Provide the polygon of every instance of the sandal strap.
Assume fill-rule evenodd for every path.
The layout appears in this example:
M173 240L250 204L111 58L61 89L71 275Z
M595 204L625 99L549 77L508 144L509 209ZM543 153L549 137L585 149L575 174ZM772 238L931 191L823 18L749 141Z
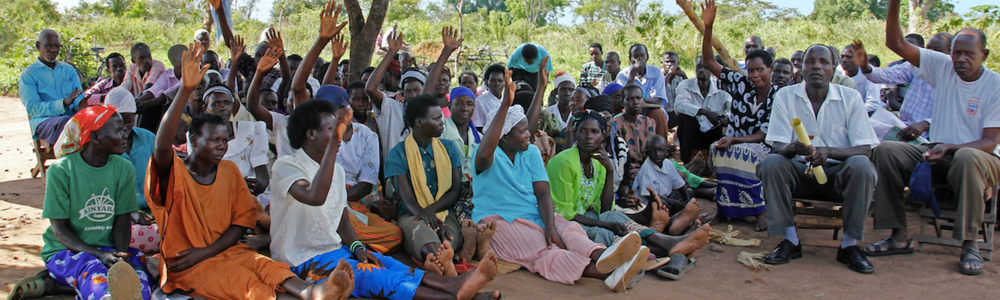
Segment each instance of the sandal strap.
M965 257L970 254L976 258L981 262L983 261L983 258L979 252L977 251L967 249L963 249L962 253L963 261L966 261Z

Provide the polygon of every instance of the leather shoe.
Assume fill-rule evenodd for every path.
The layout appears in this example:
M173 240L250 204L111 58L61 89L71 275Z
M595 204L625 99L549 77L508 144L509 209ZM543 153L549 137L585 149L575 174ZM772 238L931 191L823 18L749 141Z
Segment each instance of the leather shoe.
M765 257L765 263L775 265L788 263L792 259L797 259L802 257L802 249L801 245L795 245L789 240L785 239L771 252Z
M837 255L837 261L846 265L853 271L865 274L872 274L875 270L873 265L863 253L863 252L859 246L855 245L847 248L839 248Z

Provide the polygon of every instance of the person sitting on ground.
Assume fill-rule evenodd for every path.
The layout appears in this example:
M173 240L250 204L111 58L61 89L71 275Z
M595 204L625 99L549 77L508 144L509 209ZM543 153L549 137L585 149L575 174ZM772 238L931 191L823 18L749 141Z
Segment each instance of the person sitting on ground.
M913 140L910 136L919 136L928 137L934 97L934 88L913 73L911 69L913 64L905 61L896 65L885 69L873 67L860 56L856 55L855 60L867 78L873 82L887 84L909 84L905 91L905 99L899 107L899 117L908 127L902 130L898 138L903 141L909 141ZM926 44L926 49L945 54L951 54L951 43L953 36L945 31L933 36ZM857 42L854 48L856 54L866 53L863 43Z
M772 72L771 76L772 80L772 84L780 89L786 86L793 85L794 75L794 67L791 61L786 58L779 58L773 61L772 68Z
M513 105L519 105L525 113L529 125L528 130L531 133L530 142L538 148L544 164L557 154L557 145L555 141L549 134L551 132L562 134L557 116L551 112L544 109L546 92L545 91L548 85L549 72L541 68L538 73L538 90L531 91L529 87L522 86L521 90L516 91L513 100ZM542 63L548 63L549 57L544 57ZM565 80L570 78L563 77Z
M461 153L452 141L439 139L444 130L444 124L436 98L430 95L419 95L406 104L405 124L412 131L405 139L390 150L385 160L384 177L394 178L397 186L396 191L402 203L398 222L404 233L404 250L416 259L423 262L425 270L429 270L428 265L433 263L435 257L429 254L434 254L443 242L450 241L459 252L463 244L463 237L460 233L458 220L454 210L455 205L459 198L461 187Z
M985 266L978 245L978 234L983 223L987 191L996 188L1000 174L1000 162L997 158L997 146L1000 141L1000 123L996 117L1000 112L1000 75L982 65L989 53L985 34L976 28L965 28L955 34L951 46L951 57L930 49L920 49L902 40L902 30L898 24L899 1L891 1L887 20L886 45L912 65L911 72L934 88L930 141L936 145L914 145L897 142L887 142L876 148L873 159L878 170L879 182L875 189L875 229L893 229L890 236L866 247L867 253L874 256L909 253L913 252L904 211L904 189L919 163L930 163L933 175L947 174L947 181L954 192L958 203L953 238L962 241L959 272L968 275L981 275ZM911 132L910 139L915 138L917 134Z
M545 110L553 114L558 122L558 132L546 132L556 140L558 146L563 144L561 142L563 137L561 131L565 130L572 116L572 112L570 107L572 94L576 88L576 84L572 76L568 74L556 75L553 83L555 92L557 96L558 102L554 105L546 107Z
M605 280L608 285L623 291L632 278L626 278L628 273L634 276L636 272L629 263L640 254L641 240L636 233L619 240L610 248L592 241L578 223L569 221L555 214L546 171L539 151L530 141L529 122L520 106L510 107L514 85L507 79L507 94L496 114L491 117L480 147L476 151L473 185L474 193L473 222L488 228L493 237L488 244L479 243L479 249L492 249L501 260L518 264L550 281L571 285L583 276ZM542 106L537 97L531 107L536 109Z
M622 180L627 186L631 186L635 176L645 158L644 151L648 137L655 135L656 121L646 116L640 114L645 103L642 93L642 87L634 84L630 84L621 89L621 91L625 97L625 112L614 117L612 124L612 128L618 131L617 135L623 137L628 146L628 150L629 164L626 168L626 177Z
M622 86L616 83L610 83L602 90L602 94L610 97L612 101L613 108L612 113L613 116L623 113L625 108L624 101L624 96L622 92Z
M479 87L479 77L474 71L470 70L465 70L459 75L458 79L459 85L467 88L475 93L476 97L480 96L481 94L478 89Z
M297 105L289 117L289 137L293 147L297 149L294 154L281 157L274 165L275 177L272 232L276 233L270 248L275 260L292 266L291 271L300 279L310 283L333 284L354 297L393 299L420 299L441 297L471 299L496 276L496 262L492 254L488 254L477 269L458 278L426 273L422 270L414 270L393 258L369 251L356 234L351 222L345 222L352 214L348 206L350 196L344 188L347 178L339 153L346 144L340 141L349 131L352 114L346 104L346 91L339 89L338 104L319 99L308 100ZM434 267L443 266L449 276L457 276L449 256L454 254L446 244L432 256L449 259L429 264ZM318 234L306 228L315 227L330 229ZM336 274L340 269L345 271L338 276L324 277L328 272ZM482 296L500 296L494 293Z
M886 103L881 100L880 87L869 80L861 71L854 59L856 52L852 45L847 45L840 53L840 62L838 71L844 75L854 80L856 90L861 93L866 104L866 109L870 115L880 108L886 108ZM864 55L866 59L868 55Z
M601 88L611 82L604 82L603 79L606 71L604 61L603 46L599 43L595 42L590 44L589 49L589 57L592 59L581 67L581 74L579 78L579 83L587 83L593 86Z
M334 270L329 276L335 278L322 284L312 284L297 277L285 263L277 262L257 253L249 246L239 243L240 238L257 223L256 202L250 193L239 169L233 162L222 160L229 136L225 118L212 114L204 114L194 119L189 126L192 154L183 161L175 155L171 146L184 107L191 92L199 83L207 71L207 67L198 68L203 49L193 44L185 55L181 88L176 101L172 102L165 115L156 138L154 155L148 171L146 185L147 201L164 233L161 248L164 258L160 261L161 287L164 293L183 291L190 297L217 299L275 299L280 290L281 296L305 299L329 298L344 299L354 285L350 268Z
M506 70L501 64L493 64L486 68L484 72L484 83L488 90L488 92L481 95L475 99L476 105L471 122L481 131L488 125L485 123L489 116L493 114L500 105L502 95L504 87L504 78Z
M29 123L33 137L47 142L54 145L62 132L64 126L76 112L80 110L80 106L86 106L86 102L81 104L83 98L80 80L74 67L66 63L57 60L62 46L59 35L55 30L45 29L40 32L36 41L36 49L40 52L36 62L27 67L20 75L18 89L20 98L27 111L29 118Z
M689 163L693 157L694 152L707 152L713 143L724 136L726 127L730 121L729 111L733 101L732 96L727 92L718 88L719 84L712 76L712 72L703 63L703 57L699 57L696 62L696 78L684 80L678 85L675 105L678 121L678 138L680 145L680 157L685 164Z
M111 77L101 79L83 93L88 105L100 105L104 103L104 97L114 88L120 86L124 79L127 65L125 64L124 57L120 54L115 52L108 55L105 59L105 64Z
M366 91L372 102L379 130L381 153L383 160L387 159L390 150L403 141L409 134L409 128L405 124L404 118L405 104L410 97L414 97L423 90L423 74L415 70L408 73L407 80L408 87L411 92L402 94L403 101L395 100L401 96L395 93L396 86L390 89L391 85L402 80L382 80L387 71L398 69L399 63L393 58L403 45L403 36L399 31L393 30L387 38L388 42L388 51L378 66L369 78L366 84ZM379 89L385 85L385 92ZM398 72L392 71L393 75ZM395 76L391 75L386 78Z
M139 96L142 92L151 87L159 78L165 70L163 63L152 58L150 48L144 43L139 42L133 45L130 51L132 64L128 68L122 86L124 86L135 96Z
M214 85L207 88L202 99L205 105L205 113L221 116L225 119L225 126L228 132L227 147L223 159L235 163L252 194L257 195L263 193L269 182L269 177L267 169L267 154L268 146L266 128L266 123L262 121L251 122L245 121L230 121L232 105L234 99L233 92L227 87L223 85ZM194 149L189 145L187 154L192 155Z
M347 85L345 89L350 94L350 104L352 108L354 117L352 121L356 123L362 124L369 128L377 136L380 134L378 125L374 114L372 111L372 103L365 89L366 82L359 80L355 80Z
M851 88L855 90L857 86L855 82L852 78L841 74L836 71L834 75L831 79L831 83ZM829 50L834 53L840 53L840 50L834 46L830 45L826 45ZM835 64L839 67L841 63L839 54L835 58ZM803 80L808 80L807 78Z
M291 73L293 76L297 75L300 66L305 65L303 57L295 54L288 56L287 59ZM321 85L319 80L316 79L309 75L306 79L306 83L309 89L314 92L319 89ZM280 78L277 78L274 82L270 87L272 90L276 90L280 88L283 81L284 83L284 77ZM312 68L306 68L306 71L310 71ZM311 72L307 72L307 74L311 74ZM291 89L291 85L289 85L289 89ZM306 96L307 100L310 97ZM291 93L288 94L291 96Z
M119 156L126 150L126 130L121 117L113 107L91 106L75 114L67 124L59 139L57 159L48 169L42 217L50 220L50 225L42 236L44 243L41 256L48 271L38 291L26 285L16 286L11 290L12 297L22 299L42 296L43 289L52 292L60 285L71 287L80 299L99 299L110 295L118 299L150 299L151 288L142 253L139 249L129 248L130 232L130 213L139 210L136 198L134 169L128 161Z
M330 63L325 63L324 67L314 70L314 78L321 79L323 85L331 84L340 87L344 87L347 82L345 79L345 74L335 62L339 61L346 53L349 46L349 42L344 41L344 36L341 34L337 34L331 41L331 47L332 59ZM317 63L323 60L321 58L317 58ZM317 74L316 70L323 73L321 74Z
M818 197L831 201L842 202L844 232L836 260L854 271L867 274L874 272L874 267L856 243L863 238L865 220L876 182L876 170L869 158L871 151L879 142L871 125L861 95L856 90L829 83L835 69L836 52L823 45L815 45L808 48L805 55L803 76L808 82L783 89L777 93L765 141L772 146L774 153L767 155L759 165L756 173L763 185L766 198L768 232L771 237L784 236L783 241L764 258L767 264L784 264L803 255L794 221L793 197ZM799 141L792 124L793 120L801 120L801 125L807 134L815 137L808 146ZM820 165L829 181L822 185L804 172ZM839 130L821 130L830 128L843 128Z
M451 90L451 117L444 120L444 131L441 138L452 141L457 146L462 157L462 190L456 209L458 220L465 220L471 218L472 209L471 204L471 186L474 151L481 142L481 134L470 122L476 104L473 91L463 86Z
M790 59L794 70L794 75L792 80L788 85L792 85L805 82L802 76L802 68L804 55L804 51L798 50L793 53Z
M628 188L621 188L620 184L623 180L628 158L628 148L624 138L618 135L617 131L609 130L601 146L608 155L613 167L613 188L616 197L623 196L628 193ZM612 112L613 108L610 97L604 95L600 95L588 100L584 106L584 110L591 110L599 113L604 117L607 122L606 126L611 129L613 117Z
M441 52L437 61L428 67L428 84L424 84L422 94L429 94L437 97L439 105L442 109L443 117L447 119L451 117L449 93L451 92L451 82L452 74L447 65L448 60L452 53L458 50L463 40L458 38L458 31L449 26L442 29L443 43L443 47Z
M656 134L649 138L645 147L646 158L638 172L634 183L629 187L633 194L620 198L617 202L616 210L626 213L631 218L642 224L647 225L666 234L675 235L682 235L692 223L697 224L701 206L693 197L696 195L689 186L685 168L669 157L676 153L676 146L667 144L665 138ZM673 216L669 215L671 211L676 212Z
M656 134L664 136L668 136L669 132L669 118L666 114L668 107L674 105L669 100L665 85L665 80L663 77L663 73L658 67L647 64L648 54L648 50L644 44L633 44L629 50L629 58L632 65L621 70L617 75L616 82L624 87L625 85L634 84L640 86L645 102L643 106L642 114L656 121L655 124Z
M762 231L769 227L764 214L766 207L763 188L757 176L757 167L772 150L763 143L767 133L775 96L779 89L771 80L773 62L770 55L762 51L752 51L747 56L747 76L743 75L718 63L713 57L712 38L716 8L713 1L711 6L705 7L703 19L706 26L704 33L702 47L702 63L722 82L722 88L732 96L733 100L730 110L730 123L727 127L725 137L712 146L710 162L716 172L719 183L714 197L718 207L715 222L728 218L741 218L751 216L756 216L755 230Z
M512 80L527 83L532 89L537 90L538 85L537 78L537 74L539 69L544 67L547 71L552 72L553 68L551 60L545 66L540 65L541 59L549 56L547 50L541 45L533 43L525 43L520 45L510 56L505 68L513 70ZM488 81L488 77L484 74L484 81Z

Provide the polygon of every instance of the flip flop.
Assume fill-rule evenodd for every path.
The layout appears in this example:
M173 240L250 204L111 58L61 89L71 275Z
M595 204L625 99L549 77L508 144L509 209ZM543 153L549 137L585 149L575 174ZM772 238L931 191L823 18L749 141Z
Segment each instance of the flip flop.
M871 257L875 257L895 255L902 254L912 254L916 250L912 247L913 245L913 239L910 239L907 243L905 247L901 248L896 246L896 242L891 236L883 239L875 243L869 244L869 246L862 249L865 255ZM887 249L883 249L879 243L883 242L890 247ZM867 247L874 247L875 251L869 251Z
M477 266L467 262L465 259L460 259L457 261L459 262L454 264L457 272L460 275L464 274L474 269Z
M675 254L670 257L670 262L656 271L658 276L673 280L678 280L682 279L685 273L694 267L695 259L689 259L682 254Z
M959 265L959 272L963 274L972 276L981 275L983 272L984 268L976 269L971 269L965 268L965 264L971 262L975 262L977 261L985 266L984 261L981 255L978 251L971 251L964 248L961 255L962 259ZM973 257L965 257L970 254Z
M142 285L135 269L126 261L119 261L110 267L107 274L108 286L108 290L112 300L143 300Z
M645 263L644 271L649 272L650 272L657 269L670 262L672 258L666 257L661 257L663 258L658 258L647 260L646 265Z
M43 269L30 277L24 278L17 282L12 289L7 298L9 300L16 300L43 297L46 285L44 277L49 275L47 269Z

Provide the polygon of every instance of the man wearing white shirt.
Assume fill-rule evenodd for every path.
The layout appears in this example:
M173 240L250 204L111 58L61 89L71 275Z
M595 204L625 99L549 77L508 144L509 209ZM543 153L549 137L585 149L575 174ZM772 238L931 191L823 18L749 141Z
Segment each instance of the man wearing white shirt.
M869 157L878 140L870 124L861 95L855 90L830 83L835 67L836 53L822 45L814 45L806 51L803 68L804 83L783 88L776 93L765 142L771 145L774 153L769 155L758 165L757 174L763 183L767 209L769 236L784 236L784 240L764 259L768 264L782 264L803 256L794 223L793 197L821 197L833 201L843 201L844 236L837 254L837 261L845 264L852 270L862 273L873 273L874 268L857 245L857 240L863 240L864 222L876 182L876 170ZM810 146L799 143L791 123L793 119L800 119L806 132L814 137ZM811 166L823 166L828 182L822 186L812 177L804 174Z
M693 150L708 150L713 143L724 136L724 130L729 121L728 115L732 101L732 97L729 93L718 88L717 80L713 78L711 72L702 63L702 58L698 57L696 64L696 78L688 79L681 81L676 90L676 96L674 106L678 119L678 135L681 151L681 160L685 163L690 162Z
M505 80L506 70L503 65L495 64L488 67L484 73L484 84L487 88L488 92L482 94L475 99L476 104L471 121L476 128L482 130L482 128L487 127L486 120L499 109L502 95L505 84Z
M903 188L907 186L917 164L923 162L932 162L932 174L946 175L934 179L947 179L958 201L953 238L963 241L959 267L960 274L978 275L983 272L984 263L976 242L984 217L986 194L997 187L1000 176L1000 161L997 157L997 147L1000 137L1000 75L985 68L983 62L989 54L985 35L976 28L961 29L953 38L950 56L927 49L921 49L905 42L898 22L899 0L891 0L888 9L886 45L911 64L912 73L935 88L930 127L930 144L917 145L889 142L877 148L873 155L880 179L875 191L875 229L892 229L892 235L868 246L866 250L873 255L886 255L912 253L912 243L909 238L903 205Z
M873 113L876 109L886 107L886 103L881 100L880 86L870 81L861 71L854 59L855 50L852 45L848 45L840 52L840 70L842 74L853 79L857 90L861 94L864 101L866 109L869 114Z

